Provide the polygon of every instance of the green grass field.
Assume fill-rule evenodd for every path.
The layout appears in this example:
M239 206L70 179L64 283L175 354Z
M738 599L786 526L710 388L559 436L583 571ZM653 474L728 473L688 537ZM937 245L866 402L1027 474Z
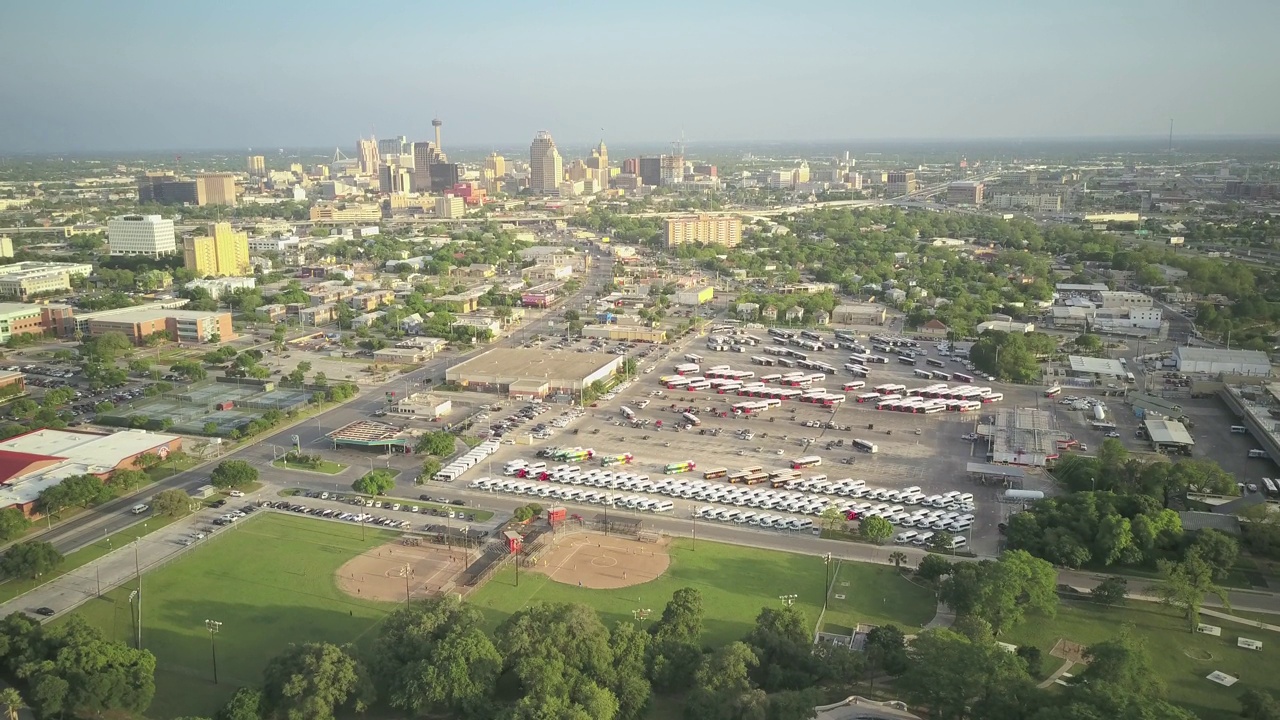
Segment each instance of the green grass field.
M361 527L266 513L220 533L178 561L143 576L143 645L157 656L157 695L148 713L150 717L211 716L239 685L258 682L265 663L293 642L326 641L342 644L369 638L374 627L395 606L354 600L338 590L332 577L336 569L363 550L393 539L393 534L367 529L368 540L361 542ZM131 641L134 631L129 596L135 585L128 584L82 606L77 612L115 639ZM220 685L212 684L211 647L205 619L223 622L217 641Z
M615 590L591 590L554 582L543 575L522 570L517 588L514 568L505 569L468 599L483 611L491 629L520 609L536 602L577 602L597 608L606 624L633 619L633 610L650 608L656 617L676 589L692 586L702 592L705 611L704 642L715 647L744 637L762 607L781 605L780 595L798 595L794 605L802 610L811 625L816 623L821 609L826 572L822 558L701 541L695 544L684 538L670 545L672 560L668 572L654 581ZM892 568L845 563L840 572L841 579L850 582L845 602L832 601L825 622L843 624L895 622L908 628L917 627L932 618L936 608L932 593L898 578Z
M1187 622L1175 611L1160 605L1130 601L1128 607L1105 609L1082 603L1064 602L1054 619L1031 615L1020 625L1001 635L1002 642L1036 645L1044 654L1044 669L1047 674L1062 663L1047 654L1059 637L1089 645L1114 637L1122 624L1131 624L1145 641L1155 674L1166 683L1170 700L1187 708L1203 720L1225 720L1238 717L1238 697L1249 688L1274 689L1280 677L1280 657L1277 653L1280 638L1273 632L1245 628L1238 624L1205 616L1201 621L1222 627L1222 635L1217 637L1187 632ZM1228 689L1204 678L1215 669L1239 678L1240 682ZM1235 647L1240 635L1262 641L1263 651L1252 651ZM1211 653L1212 660L1196 660L1191 655L1204 656Z

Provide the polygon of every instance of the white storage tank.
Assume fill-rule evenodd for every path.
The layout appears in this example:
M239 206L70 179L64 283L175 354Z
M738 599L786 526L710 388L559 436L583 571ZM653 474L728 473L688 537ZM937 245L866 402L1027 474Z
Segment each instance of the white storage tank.
M1006 489L1002 496L1002 502L1029 502L1044 499L1045 496L1043 491L1034 490Z

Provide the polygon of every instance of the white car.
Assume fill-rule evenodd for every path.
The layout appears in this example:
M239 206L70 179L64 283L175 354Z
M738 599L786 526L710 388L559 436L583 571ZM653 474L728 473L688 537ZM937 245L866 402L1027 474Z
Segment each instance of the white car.
M238 490L232 490L229 492L229 496L239 498L245 496L245 492Z

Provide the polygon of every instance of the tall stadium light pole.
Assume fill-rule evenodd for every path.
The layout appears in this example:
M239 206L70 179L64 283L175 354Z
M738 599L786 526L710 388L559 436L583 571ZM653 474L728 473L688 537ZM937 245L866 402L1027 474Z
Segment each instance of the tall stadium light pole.
M828 605L828 599L830 592L830 585L831 581L830 576L830 564L832 560L832 553L828 553L823 557L824 565L824 576L825 580L823 602L823 609L826 610Z
M142 649L142 623L143 619L142 602L142 586L141 581L139 556L138 552L140 543L140 538L136 538L134 543L135 557L135 569L137 585L136 595L138 620L136 628L136 641L138 649Z
M213 675L214 684L218 684L217 662L216 651L216 635L220 630L222 622L208 619L206 619L205 624L210 634Z

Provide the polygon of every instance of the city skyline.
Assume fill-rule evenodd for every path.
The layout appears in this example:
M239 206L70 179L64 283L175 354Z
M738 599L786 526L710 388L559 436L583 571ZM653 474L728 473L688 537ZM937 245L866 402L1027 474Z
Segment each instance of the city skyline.
M481 23L462 6L363 6L357 11L394 23L352 23L352 7L333 3L254 5L235 0L213 7L140 1L104 6L86 2L10 5L0 11L0 61L23 70L0 79L0 93L20 100L0 107L0 153L156 150L160 149L351 145L351 138L406 134L411 142L434 139L433 117L444 118L450 147L524 144L539 129L549 129L566 147L606 138L619 143L663 142L684 136L690 143L883 140L1161 137L1172 117L1183 136L1268 136L1280 134L1280 99L1262 89L1280 85L1280 64L1266 29L1280 24L1280 5L1247 0L1224 12L1199 4L1078 2L1067 6L976 9L929 1L902 9L818 2L799 14L765 3L680 5L658 2L643 7L534 7L500 1L488 5ZM344 51L345 47L382 47L396 26L410 28L431 25L433 52L392 64ZM198 52L218 63L177 62ZM586 37L595 43L580 51L573 39ZM59 39L56 54L48 49L50 33ZM535 34L553 41L530 44Z

